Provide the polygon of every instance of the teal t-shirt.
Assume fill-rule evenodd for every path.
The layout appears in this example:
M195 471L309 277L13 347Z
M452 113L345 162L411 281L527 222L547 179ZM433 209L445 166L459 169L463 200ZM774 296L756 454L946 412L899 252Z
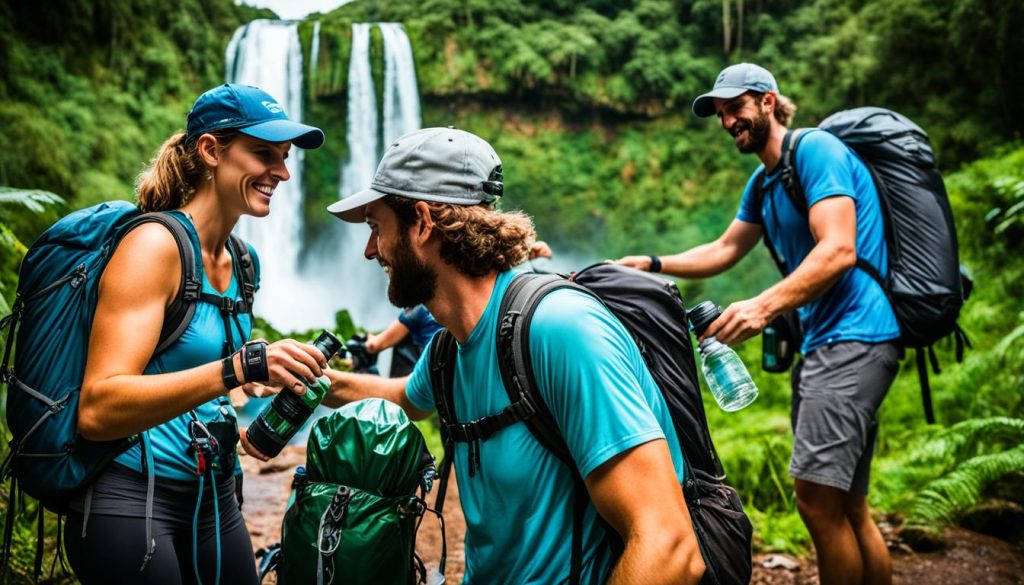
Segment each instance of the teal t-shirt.
M856 253L884 276L888 272L886 243L880 200L869 170L854 152L833 135L824 131L809 131L802 139L796 153L796 166L809 209L826 198L844 196L853 199L856 213ZM841 341L883 342L899 337L899 328L895 315L882 287L865 271L855 268L849 270L823 295L798 309L804 332L803 355L821 346ZM749 180L736 217L743 222L762 224L785 265L786 275L794 271L816 245L807 220L791 203L780 181L781 163L765 177L763 206L757 208L754 185L764 166L758 169Z
M629 333L603 305L585 293L563 288L547 295L538 307L530 327L530 354L538 388L561 429L580 473L585 477L614 456L649 441L664 438L668 441L677 478L682 479L683 460L667 406ZM454 462L462 506L467 521L465 583L560 583L568 579L571 554L573 477L569 469L535 439L523 423L507 427L480 445L480 466L470 478L466 443L456 443ZM487 308L465 343L459 345L454 381L455 409L458 420L464 422L499 412L510 403L501 381L496 352L496 331L500 302L514 272L499 273ZM592 503L584 516L582 583L604 583L616 560L604 543L605 534ZM408 382L406 392L411 404L422 410L435 410L429 374L429 350L425 350Z
M225 330L219 308L207 302L198 302L192 319L180 338L159 355L153 357L144 370L144 374L157 374L187 370L222 358ZM148 430L153 450L155 476L184 481L198 481L195 458L187 453L190 444L189 425L192 418L189 412ZM224 420L224 412L238 418L228 399L218 399L203 404L193 410L199 420L205 422ZM232 351L238 348L248 339L252 326L250 315L242 313L230 318ZM223 293L214 289L204 273L201 292L241 300L240 286L234 270L229 286ZM136 471L142 472L142 455L141 444L136 444L114 460ZM186 221L195 250L199 250L199 242L190 223ZM255 252L250 246L250 251L255 261Z

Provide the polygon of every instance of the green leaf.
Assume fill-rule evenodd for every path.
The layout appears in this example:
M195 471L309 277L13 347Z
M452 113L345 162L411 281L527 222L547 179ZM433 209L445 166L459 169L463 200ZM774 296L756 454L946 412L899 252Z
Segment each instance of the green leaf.
M44 211L47 206L63 204L65 202L63 198L56 194L49 191L16 189L7 187L0 187L0 204L16 204L24 207L35 213L40 213Z

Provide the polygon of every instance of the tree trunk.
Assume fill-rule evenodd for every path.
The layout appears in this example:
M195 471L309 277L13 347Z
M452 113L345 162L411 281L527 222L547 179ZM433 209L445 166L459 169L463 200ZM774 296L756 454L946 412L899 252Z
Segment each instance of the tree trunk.
M731 30L730 7L730 0L722 0L722 16L723 38L723 45L724 53L729 54L731 47Z

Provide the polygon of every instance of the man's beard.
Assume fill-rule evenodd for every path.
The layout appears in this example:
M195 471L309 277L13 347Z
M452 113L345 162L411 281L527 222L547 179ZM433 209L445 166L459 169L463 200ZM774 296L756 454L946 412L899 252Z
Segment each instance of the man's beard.
M398 245L389 263L391 270L388 292L389 301L398 308L411 308L430 300L435 296L437 281L437 273L425 263L415 257L411 250L411 242L407 234L403 232L399 239Z
M747 136L746 140L736 145L740 152L746 154L760 152L765 148L769 137L771 128L769 115L759 110L757 116L750 122L741 122L747 128Z

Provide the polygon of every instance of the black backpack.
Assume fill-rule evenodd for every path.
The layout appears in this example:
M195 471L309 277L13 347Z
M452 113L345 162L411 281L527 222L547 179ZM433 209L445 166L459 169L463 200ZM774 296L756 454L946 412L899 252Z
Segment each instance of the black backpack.
M834 134L857 154L870 171L880 199L888 257L889 273L883 278L877 268L859 257L855 263L881 285L894 310L901 332L898 342L903 348L915 348L926 419L930 425L934 418L925 359L926 353L936 374L940 372L933 345L938 340L953 335L957 361L962 361L964 347L971 344L956 321L973 284L960 267L956 233L947 193L926 133L916 124L901 114L878 107L863 107L835 113L822 121L818 128ZM787 131L783 141L780 176L785 192L796 210L807 219L808 208L796 164L796 149L810 128ZM764 241L781 272L785 273L784 266L765 232ZM764 171L754 184L759 202L763 197Z
M430 348L430 374L446 455L441 467L436 509L442 512L455 442L473 443L486 440L507 426L523 421L537 440L571 468L576 476L570 583L579 583L582 563L582 519L589 497L556 424L536 387L528 349L529 326L538 303L547 293L560 288L575 288L600 299L631 333L669 408L685 462L685 475L682 487L700 549L707 568L702 583L709 585L747 584L751 576L751 550L752 526L734 489L723 483L725 475L708 430L692 347L686 310L676 285L664 279L616 264L600 263L577 272L570 278L549 274L517 274L501 301L497 345L501 374L511 405L501 412L469 423L459 423L453 408L453 378L457 347L454 337L446 329L436 334ZM606 526L613 550L622 551L613 528Z

